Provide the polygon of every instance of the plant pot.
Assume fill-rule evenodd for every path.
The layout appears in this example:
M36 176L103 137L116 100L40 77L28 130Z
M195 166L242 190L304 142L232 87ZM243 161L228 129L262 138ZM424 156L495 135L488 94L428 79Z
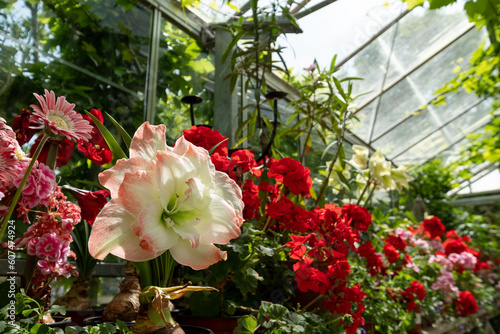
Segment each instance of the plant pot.
M102 318L102 314L101 316L95 316L89 317L84 319L83 322L85 326L93 326L104 323ZM133 322L126 322L127 326L130 327L135 323Z
M238 319L242 317L240 316L216 317L196 317L192 316L187 312L183 312L179 314L177 320L178 322L184 330L192 326L205 328L211 330L215 334L233 334L234 330L237 326Z
M63 329L70 325L72 321L72 319L68 317L64 316L52 316L55 322L53 323L49 323L45 324L49 327L54 328L59 328Z
M185 334L214 334L214 333L211 329L195 326L185 325L181 325L181 328L184 330ZM102 316L94 316L84 319L83 321L85 326L94 326L103 323L102 318ZM133 326L134 322L126 322L126 323L129 328Z
M75 311L69 310L66 311L66 316L71 317L72 323L71 321L71 326L85 326L85 324L84 320L91 317L102 316L103 310L104 310L104 306L99 306L97 307L93 307L92 309Z

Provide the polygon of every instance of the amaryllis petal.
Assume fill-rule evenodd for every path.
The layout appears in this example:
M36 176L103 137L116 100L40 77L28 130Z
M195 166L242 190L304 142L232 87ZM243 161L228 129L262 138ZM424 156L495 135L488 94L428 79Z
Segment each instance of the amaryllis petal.
M132 261L146 261L155 258L155 256L141 248L140 245L141 239L132 231L132 225L136 223L136 218L131 215L112 199L101 211L94 223L89 240L89 251L92 256L97 259L102 260L110 253L122 258Z
M178 242L178 234L172 229L173 221L163 215L164 210L159 199L155 199L146 204L138 217L140 228L140 237L142 241L141 247L156 256L160 255Z
M166 139L166 127L163 125L156 125L158 126L150 125L147 121L139 127L134 136L131 143L130 150L130 158L138 157L147 160L154 160L158 151L162 151L167 150Z
M190 161L194 168L197 172L199 178L205 180L205 182L211 182L212 179L215 172L215 168L208 154L208 151L201 147L198 147L187 141L184 137L180 137L176 142L175 147L174 145L173 153L180 155L186 158Z
M156 181L153 175L148 174L146 171L140 170L134 173L126 173L118 191L118 198L124 209L126 210L136 218L149 201L156 199L158 199L158 193L149 190L157 188Z
M174 259L181 264L188 266L196 270L205 269L211 265L221 260L225 260L227 257L227 252L222 251L212 244L200 244L197 248L193 248L189 242L185 240L180 240L175 246L170 249L170 251Z
M210 240L214 243L219 244L226 244L232 239L237 238L241 232L240 227L242 222L232 206L224 199L217 195L210 195L211 201L209 205L210 210L206 210L201 219L201 223L196 226L197 229L200 233L202 240Z
M159 185L173 186L173 192L169 193L170 198L165 198L165 189L160 190L160 198L165 209L172 211L176 210L176 202L189 188L186 182L194 176L195 176L195 168L188 159L177 155L172 152L167 151L163 151L158 153L157 157L156 172L160 180ZM167 181L166 178L171 178L173 181Z
M133 158L129 159L121 159L117 161L114 167L106 170L99 174L99 179L100 183L110 191L112 199L118 197L118 191L126 173L133 173L139 170L144 170L149 168L150 163L142 159L138 158Z
M230 199L231 204L238 212L240 217L243 210L242 192L240 187L234 182L229 182L229 176L225 173L216 171L214 177L215 184L215 188L214 193L225 199ZM240 227L243 222L243 218L241 216L241 220L239 223Z

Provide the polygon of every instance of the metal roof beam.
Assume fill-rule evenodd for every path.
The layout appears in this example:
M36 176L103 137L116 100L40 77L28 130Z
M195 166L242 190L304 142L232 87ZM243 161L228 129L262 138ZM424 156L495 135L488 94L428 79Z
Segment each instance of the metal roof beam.
M294 15L297 20L302 18L319 10L339 0L325 0L309 8L303 10Z

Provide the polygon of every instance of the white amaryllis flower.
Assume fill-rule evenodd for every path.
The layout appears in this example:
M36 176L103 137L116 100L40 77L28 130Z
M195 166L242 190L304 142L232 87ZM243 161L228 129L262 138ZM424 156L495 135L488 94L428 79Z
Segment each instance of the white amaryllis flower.
M404 165L400 165L397 169L392 169L391 172L391 176L393 180L393 186L400 194L402 190L404 188L408 189L409 187L409 182L413 181L415 179L406 173L413 166L405 164Z
M376 178L385 188L392 188L393 181L391 175L391 163L385 159L380 150L377 150L371 157L369 161L369 168L371 176Z
M368 148L361 146L357 145L353 145L352 148L353 149L355 153L351 158L350 162L355 165L359 167L359 169L363 170L367 167L369 152Z
M111 199L101 211L95 220L89 241L89 254L98 259L103 259L110 253L131 261L144 261L152 259L169 250L173 258L181 264L197 269L204 269L214 263L226 258L226 253L217 248L214 244L225 244L240 235L240 228L243 221L242 214L243 205L240 187L224 173L215 170L207 151L188 142L184 137L180 137L173 148L167 146L165 135L166 129L164 125L153 126L146 122L135 133L130 148L130 158L118 160L115 166L99 174L99 180L111 193Z

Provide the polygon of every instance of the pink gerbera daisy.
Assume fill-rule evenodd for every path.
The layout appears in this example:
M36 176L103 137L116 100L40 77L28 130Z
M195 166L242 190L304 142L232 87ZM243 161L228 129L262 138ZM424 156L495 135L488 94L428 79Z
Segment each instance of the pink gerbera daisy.
M33 105L29 106L35 111L31 118L34 120L41 119L54 135L62 135L71 140L76 141L80 139L86 141L91 138L91 133L93 128L87 120L83 119L82 115L72 109L76 106L75 105L67 102L64 96L58 97L56 102L55 93L52 91L45 90L45 100L43 96L34 93L34 95L39 102L41 106Z

